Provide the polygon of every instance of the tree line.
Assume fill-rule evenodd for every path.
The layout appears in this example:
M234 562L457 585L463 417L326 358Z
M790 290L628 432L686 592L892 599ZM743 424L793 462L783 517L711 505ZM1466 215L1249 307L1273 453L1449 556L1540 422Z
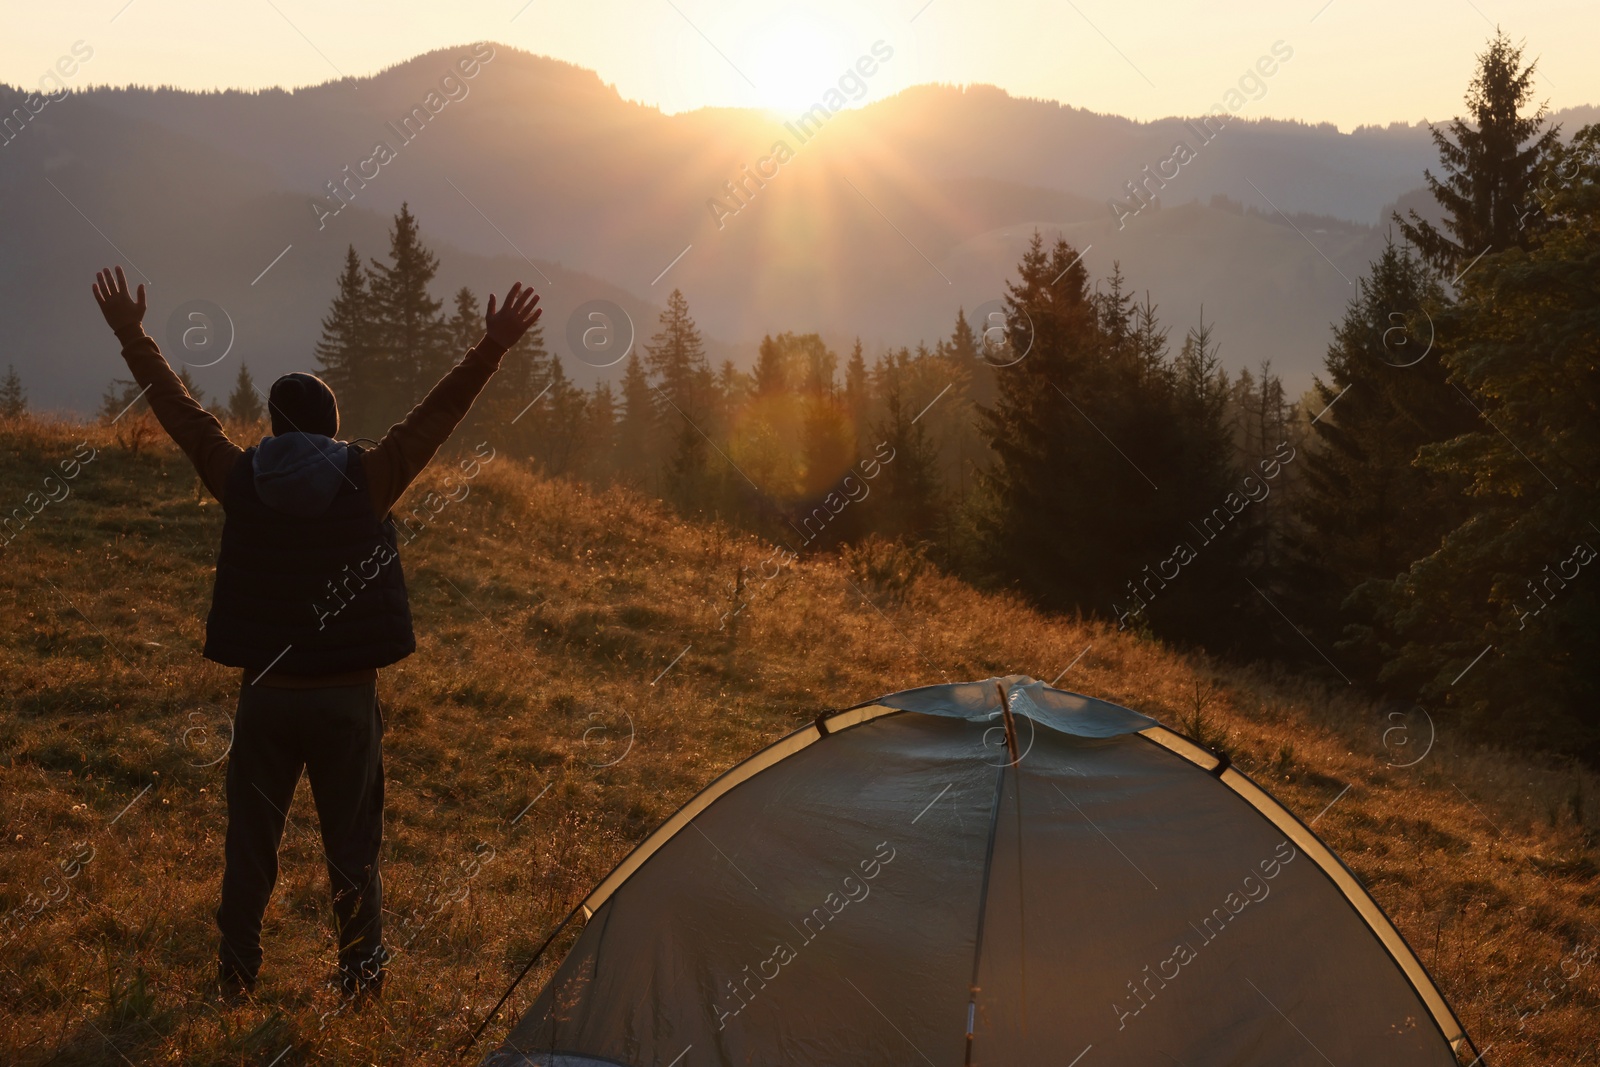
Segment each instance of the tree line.
M651 336L625 357L617 382L577 388L536 327L511 351L469 416L466 439L483 440L553 476L635 487L689 514L722 519L782 542L795 552L826 551L876 538L979 582L1012 586L1048 608L1116 617L1123 627L1237 651L1270 635L1268 606L1255 601L1241 575L1280 568L1302 427L1271 366L1231 376L1220 367L1215 329L1201 320L1173 350L1152 298L1136 299L1119 269L1095 285L1070 246L1034 238L1002 310L975 325L959 309L948 337L867 355L859 340L841 357L816 333L785 332L763 337L747 370L728 360L713 367L684 293L672 291ZM346 437L376 437L403 415L481 334L481 304L470 288L457 289L450 310L430 292L440 267L406 206L394 218L386 261L347 251L316 349L317 369L339 396ZM228 411L247 420L256 389L243 367ZM112 390L105 411L125 397Z

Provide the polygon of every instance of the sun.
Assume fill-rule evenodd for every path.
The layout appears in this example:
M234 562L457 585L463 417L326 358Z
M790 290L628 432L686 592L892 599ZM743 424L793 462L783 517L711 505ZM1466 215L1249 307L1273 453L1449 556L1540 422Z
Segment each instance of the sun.
M762 105L788 116L797 115L807 110L833 87L854 58L844 46L839 34L802 10L789 9L750 29L750 59L745 73L755 83Z

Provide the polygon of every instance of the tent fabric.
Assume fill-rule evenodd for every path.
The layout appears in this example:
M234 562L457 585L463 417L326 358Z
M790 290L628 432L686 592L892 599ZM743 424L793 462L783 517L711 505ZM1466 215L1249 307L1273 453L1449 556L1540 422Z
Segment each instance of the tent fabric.
M1452 1065L1461 1028L1399 935L1316 837L1239 774L1137 713L1014 677L897 693L801 729L718 780L635 851L592 896L588 922L554 975L486 1065L493 1067L689 1067L742 1064L1156 1064L1225 1067L1270 1063ZM1000 686L1014 718L1015 762L999 732Z
M1107 737L1136 732L1158 725L1155 719L1110 703L1051 688L1031 678L1016 675L984 681L920 687L880 698L872 704L931 715L956 716L972 721L996 721L1003 711L1000 701L1000 688L1004 686L1011 711L1061 732L1081 737Z

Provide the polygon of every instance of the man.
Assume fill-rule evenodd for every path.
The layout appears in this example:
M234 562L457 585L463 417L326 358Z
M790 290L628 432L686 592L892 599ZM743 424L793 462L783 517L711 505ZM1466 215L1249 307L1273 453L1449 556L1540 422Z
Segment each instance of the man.
M261 961L260 924L277 876L277 851L301 770L308 773L321 831L337 923L340 987L349 996L378 995L385 975L379 868L383 810L382 711L376 696L377 670L410 655L415 645L391 508L463 419L507 352L541 315L535 291L514 284L501 308L489 297L484 338L371 450L339 441L337 398L319 377L298 371L276 380L267 399L273 435L244 450L230 441L217 419L195 402L141 326L147 302L143 284L132 297L121 266L98 273L93 293L107 322L123 345L122 354L158 421L189 458L225 513L203 655L241 670L241 688L226 776L228 819L220 908L219 984L225 995L242 996L253 990Z

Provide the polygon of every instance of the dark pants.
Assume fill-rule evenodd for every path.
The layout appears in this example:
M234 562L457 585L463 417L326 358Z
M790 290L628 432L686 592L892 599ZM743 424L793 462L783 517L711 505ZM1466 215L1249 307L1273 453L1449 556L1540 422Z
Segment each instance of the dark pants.
M223 969L253 983L262 959L260 940L262 918L277 877L279 845L302 768L308 772L331 884L341 969L374 971L383 961L379 864L383 811L382 718L374 683L311 689L285 689L245 685L240 694L226 776L228 819L221 901L216 917L221 931L220 959Z

